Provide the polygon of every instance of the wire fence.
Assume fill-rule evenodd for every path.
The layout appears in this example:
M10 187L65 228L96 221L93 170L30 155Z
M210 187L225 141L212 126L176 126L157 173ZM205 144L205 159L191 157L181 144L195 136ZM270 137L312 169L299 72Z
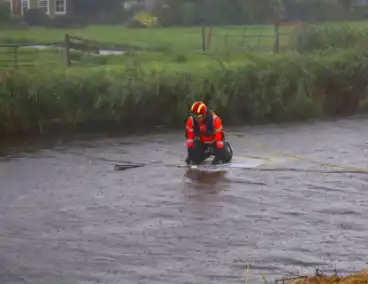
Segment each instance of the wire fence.
M111 54L116 53L121 54L129 49L126 45L111 43L104 43L79 37L71 36L69 34L65 34L64 41L47 43L27 43L5 44L0 44L0 69L18 68L22 68L53 65L62 65L66 67L69 67L80 62L82 55L88 54L101 55L107 52Z
M63 57L62 44L57 42L53 42L51 43L28 43L6 44L0 44L0 68L19 68L34 67L38 65L54 65L63 64Z
M95 55L99 55L101 60L101 55L110 54L123 54L131 50L139 50L139 47L127 44L115 43L105 43L80 37L72 36L66 33L64 37L60 42L40 43L32 43L0 44L0 69L5 68L21 68L51 65L61 65L68 67L94 62L98 62ZM202 51L208 53L232 53L271 52L275 53L282 52L289 49L290 32L296 27L303 26L298 23L279 23L274 25L231 26L211 27L202 26ZM200 43L200 37L198 37L198 43Z
M203 51L216 53L223 52L235 52L233 53L242 52L269 52L278 53L289 49L290 32L297 27L303 27L303 24L296 22L281 22L274 25L268 25L232 26L212 27L208 27L204 39L206 42L201 45L205 46Z

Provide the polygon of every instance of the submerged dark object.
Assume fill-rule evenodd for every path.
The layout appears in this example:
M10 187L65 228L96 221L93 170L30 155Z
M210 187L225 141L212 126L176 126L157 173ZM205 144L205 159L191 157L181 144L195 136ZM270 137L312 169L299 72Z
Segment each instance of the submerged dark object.
M118 171L122 171L130 169L137 168L145 166L146 165L142 163L140 164L115 164L114 166L114 170Z

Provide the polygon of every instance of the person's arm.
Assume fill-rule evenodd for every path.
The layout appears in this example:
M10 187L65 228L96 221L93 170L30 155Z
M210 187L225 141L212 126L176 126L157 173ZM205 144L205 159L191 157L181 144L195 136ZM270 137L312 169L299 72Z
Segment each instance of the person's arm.
M194 139L195 137L193 123L193 118L191 117L189 117L186 124L187 139L186 144L188 148L192 147L194 144Z
M222 134L223 128L221 119L218 117L216 117L214 121L214 129L216 145L217 148L224 148L224 143L222 138L223 138Z

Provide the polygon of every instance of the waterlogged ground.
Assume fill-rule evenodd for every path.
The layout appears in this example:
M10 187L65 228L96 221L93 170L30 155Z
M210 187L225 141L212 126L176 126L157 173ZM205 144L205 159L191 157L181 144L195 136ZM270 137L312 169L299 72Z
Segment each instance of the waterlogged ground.
M0 163L0 283L36 283L40 284L59 283L171 283L239 283L243 280L246 267L250 266L249 281L262 282L260 271L270 281L280 276L336 267L338 271L345 272L363 268L368 254L368 174L356 173L325 173L338 170L290 158L277 158L275 154L264 152L234 138L229 138L238 158L248 154L272 157L266 164L256 169L234 169L224 174L206 174L168 167L162 163L175 163L184 158L183 131L170 134L124 138L88 138L42 147L38 144L22 150L10 149ZM368 119L354 118L338 121L299 125L269 126L235 129L232 133L243 134L245 138L306 157L342 164L368 168ZM120 172L114 171L112 165L129 161L153 163L144 167Z

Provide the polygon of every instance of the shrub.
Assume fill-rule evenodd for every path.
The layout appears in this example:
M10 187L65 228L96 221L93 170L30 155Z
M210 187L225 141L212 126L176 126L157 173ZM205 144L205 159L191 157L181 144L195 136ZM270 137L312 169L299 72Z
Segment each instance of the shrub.
M9 23L10 21L10 16L11 14L10 9L10 3L5 1L6 2L1 2L0 0L0 24Z
M146 25L145 25L139 21L133 18L132 18L127 21L126 26L129 28L146 28Z
M87 27L87 21L83 17L68 15L60 15L53 18L49 21L48 22L46 26L49 28L59 28L63 29L68 28L83 28Z
M156 5L153 10L153 15L157 18L160 25L165 27L169 26L173 24L173 13L171 8L167 5Z
M130 27L135 28L152 27L157 26L158 22L158 19L146 11L140 11L130 20L128 22L127 26Z
M26 24L30 26L45 26L50 25L51 20L49 16L46 15L44 9L42 8L33 8L26 11L25 12L23 17Z

